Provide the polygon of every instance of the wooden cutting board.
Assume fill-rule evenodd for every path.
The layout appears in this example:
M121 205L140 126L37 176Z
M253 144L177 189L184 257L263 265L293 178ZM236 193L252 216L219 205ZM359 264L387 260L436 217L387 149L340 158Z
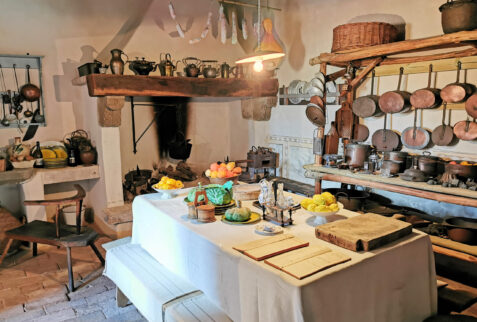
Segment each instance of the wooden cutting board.
M266 263L289 274L298 279L302 279L318 272L347 261L351 259L350 257L346 255L323 246L310 246L282 254L265 260Z
M396 240L411 233L412 231L412 224L375 214L369 213L344 220L329 223L322 225L316 227L315 232L316 237L344 248L356 251L368 251L379 247Z
M297 238L292 235L286 234L283 235L275 236L244 244L237 246L232 247L255 260L260 261L265 259L271 257L296 249L308 246L310 242L306 242Z

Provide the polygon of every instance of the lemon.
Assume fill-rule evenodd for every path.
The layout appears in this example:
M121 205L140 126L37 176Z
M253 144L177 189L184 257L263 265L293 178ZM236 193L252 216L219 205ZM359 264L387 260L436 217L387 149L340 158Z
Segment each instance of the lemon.
M174 179L168 178L170 179L167 179L166 183L169 185L174 186L176 182Z
M328 192L325 192L320 195L325 199L326 205L330 205L334 203L336 203L336 199L335 198L332 194Z
M180 180L177 180L175 186L176 189L180 189L183 188L184 185L183 184Z
M316 211L316 207L318 207L313 203L312 203L308 205L306 209L309 211L314 212Z
M309 198L306 198L302 200L301 203L300 203L303 208L307 209L308 205L312 204L313 202L313 200Z
M313 197L313 201L315 204L316 205L325 205L326 203L326 202L325 198L320 195L314 195Z
M332 203L334 204L329 205L329 208L332 210L330 211L335 211L339 210L339 207L337 203Z

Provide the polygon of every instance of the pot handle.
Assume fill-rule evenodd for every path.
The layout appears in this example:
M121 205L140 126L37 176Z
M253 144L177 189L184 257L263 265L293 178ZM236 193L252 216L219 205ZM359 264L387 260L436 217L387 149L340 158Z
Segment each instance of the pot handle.
M431 152L429 151L426 151L422 152L422 155L426 156L430 156L431 154Z
M347 193L343 191L340 191L336 193L335 196L339 196L341 195L345 197L349 200L351 199L351 198L348 193Z

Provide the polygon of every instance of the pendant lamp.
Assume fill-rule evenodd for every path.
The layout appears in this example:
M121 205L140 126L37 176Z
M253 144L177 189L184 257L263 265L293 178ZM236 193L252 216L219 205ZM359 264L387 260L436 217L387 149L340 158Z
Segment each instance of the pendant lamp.
M261 0L258 0L258 21L260 25L258 29L258 37L257 46L253 54L243 58L236 61L236 64L254 63L253 68L255 72L261 72L263 69L263 61L275 59L283 57L285 55L282 48L275 39L272 32L273 26L271 19L267 18L263 20L263 27L265 31L265 34L262 40L261 33L262 24L261 17Z

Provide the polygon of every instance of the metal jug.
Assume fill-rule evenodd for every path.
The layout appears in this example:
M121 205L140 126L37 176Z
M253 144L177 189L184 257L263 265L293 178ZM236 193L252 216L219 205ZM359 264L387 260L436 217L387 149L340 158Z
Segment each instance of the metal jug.
M110 66L112 73L112 74L123 75L124 71L124 66L125 62L123 61L121 56L124 55L126 56L127 60L129 60L127 55L120 49L114 49L112 50L111 51L112 57L110 61Z

